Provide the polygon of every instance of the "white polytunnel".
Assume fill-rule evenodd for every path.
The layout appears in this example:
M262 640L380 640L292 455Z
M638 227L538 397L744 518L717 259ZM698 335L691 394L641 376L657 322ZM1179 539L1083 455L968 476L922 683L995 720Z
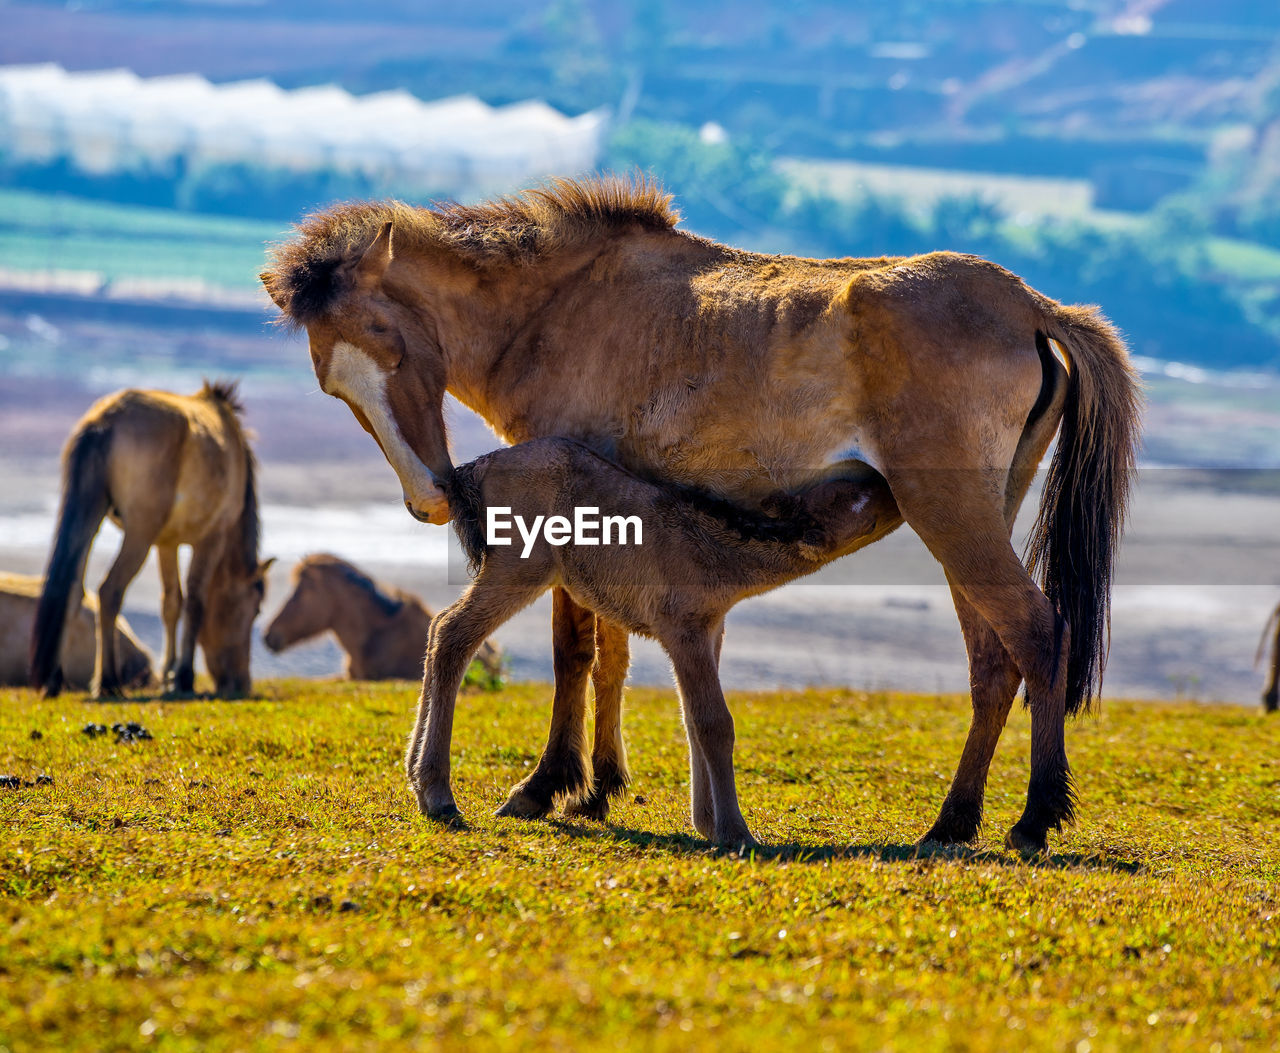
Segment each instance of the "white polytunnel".
M608 115L599 109L572 118L535 99L495 108L470 95L425 102L401 89L357 96L331 84L287 91L264 79L215 84L194 73L143 78L126 69L74 72L50 63L0 67L0 153L11 162L47 163L64 158L82 170L99 174L164 166L180 160L188 164L242 163L301 172L319 169L362 173L376 180L420 186L444 194L470 197L496 192L550 176L580 174L597 166Z

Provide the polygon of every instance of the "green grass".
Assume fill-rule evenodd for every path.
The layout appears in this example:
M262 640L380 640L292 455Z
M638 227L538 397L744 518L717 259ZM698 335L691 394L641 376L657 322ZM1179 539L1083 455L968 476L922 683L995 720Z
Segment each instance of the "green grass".
M81 200L77 198L15 190L0 190L0 259L5 267L23 270L69 270L97 272L108 280L128 277L198 279L227 287L255 288L264 257L264 246L286 234L288 225Z
M522 685L461 700L455 747L455 789L470 826L439 828L416 815L399 765L417 694L413 686L266 682L257 701L91 705L76 697L44 703L25 691L0 691L0 773L53 775L55 786L0 791L0 1047L92 1050L150 1045L160 1049L359 1048L396 1040L449 1048L691 1048L1051 1050L1273 1048L1280 1040L1280 722L1240 708L1112 703L1068 730L1081 797L1080 825L1052 842L1053 856L1029 865L998 847L1023 800L1029 735L1026 713L1015 711L992 770L986 835L976 849L915 859L910 844L931 822L964 739L966 700L819 691L735 696L740 794L756 834L779 848L745 859L713 850L692 836L686 817L687 764L672 692L635 689L627 704L634 787L610 823L496 820L491 813L534 760L548 714L546 687ZM80 735L84 723L143 722L155 740L128 746Z

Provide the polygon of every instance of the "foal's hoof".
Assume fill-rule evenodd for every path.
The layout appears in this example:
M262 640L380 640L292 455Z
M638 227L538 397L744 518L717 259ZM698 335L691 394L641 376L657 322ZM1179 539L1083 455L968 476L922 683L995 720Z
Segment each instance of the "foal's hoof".
M551 802L542 802L527 794L521 787L517 786L511 791L507 800L496 812L496 816L530 820L544 818L551 810Z
M440 802L429 802L419 796L418 801L421 813L427 818L444 825L462 825L463 817L455 802L451 800Z
M119 685L100 685L92 691L92 700L99 702L109 702L122 700L125 696L123 691Z
M1036 835L1028 832L1015 825L1006 836L1005 843L1006 848L1017 852L1025 858L1034 858L1047 853L1047 838L1045 834Z

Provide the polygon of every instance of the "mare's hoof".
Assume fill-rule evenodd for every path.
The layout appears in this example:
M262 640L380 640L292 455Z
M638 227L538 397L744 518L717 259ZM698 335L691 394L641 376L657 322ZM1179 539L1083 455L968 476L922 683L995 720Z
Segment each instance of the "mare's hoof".
M454 802L450 801L446 803L431 805L422 808L423 814L433 821L445 826L461 826L464 821L462 814Z
M948 847L970 845L977 841L977 831L960 830L953 826L939 822L934 825L915 845L918 850L940 847Z
M745 827L738 831L727 835L714 838L714 842L721 847L728 848L743 853L749 852L763 847Z
M496 812L496 816L530 820L544 818L551 810L551 803L539 801L530 796L517 786L511 791L507 800Z
M1005 843L1006 848L1017 852L1025 858L1034 858L1047 853L1047 837L1043 834L1036 836L1015 825L1006 836Z
M600 821L606 820L610 811L610 800L608 796L599 794L593 791L585 796L569 801L564 808L564 815L568 818L579 818Z

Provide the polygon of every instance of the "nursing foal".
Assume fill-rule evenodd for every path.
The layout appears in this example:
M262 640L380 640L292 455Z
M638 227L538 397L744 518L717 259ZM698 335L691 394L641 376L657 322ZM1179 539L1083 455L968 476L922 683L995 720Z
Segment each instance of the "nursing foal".
M693 826L703 835L722 844L755 844L737 802L732 757L735 730L719 683L718 664L725 614L740 600L819 569L824 564L883 536L901 522L887 484L875 473L823 482L798 495L777 495L764 503L766 514L752 513L699 493L646 482L571 439L547 437L497 451L457 469L446 489L454 527L476 575L464 596L432 621L420 708L406 757L408 777L423 814L446 819L458 815L450 783L450 747L455 701L462 677L477 648L494 630L552 586L566 589L577 603L663 645L673 663L690 744ZM637 517L642 527L633 544L551 543L545 534L503 546L484 536L489 509L502 507L528 524L560 517L574 524L576 509L591 509L601 516Z

